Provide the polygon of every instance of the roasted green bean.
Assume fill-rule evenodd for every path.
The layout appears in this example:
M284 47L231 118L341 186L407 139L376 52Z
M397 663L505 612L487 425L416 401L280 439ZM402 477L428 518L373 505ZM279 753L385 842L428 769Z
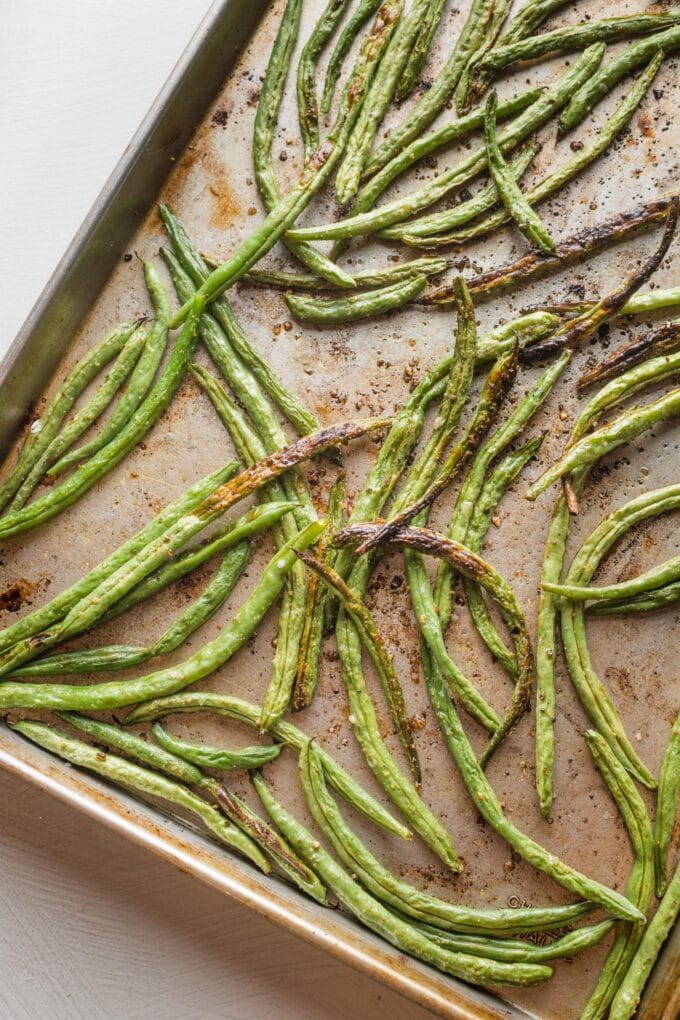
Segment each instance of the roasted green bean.
M281 750L281 745L257 745L236 750L232 750L189 743L173 735L159 723L155 723L152 728L153 735L162 748L182 759L201 768L231 771L236 770L249 770L261 767L277 758Z
M360 0L359 4L343 30L328 63L321 104L321 109L324 114L329 113L336 84L341 72L342 65L356 37L365 23L380 7L382 0Z
M413 278L422 275L429 279L445 271L450 265L449 259L439 256L426 256L397 264L393 264L373 270L355 272L352 279L357 286L366 287L380 287ZM269 287L319 291L327 289L347 289L320 279L312 274L306 274L272 270L253 270L244 278L246 282Z
M415 87L422 67L428 54L441 19L445 5L445 0L430 0L429 4L420 24L420 28L410 52L405 66L401 74L395 94L396 101L401 102L409 96Z
M301 53L296 75L296 91L299 123L304 145L305 159L318 147L320 139L318 123L319 119L316 79L316 74L319 58L325 47L333 36L348 4L348 0L329 0L307 41Z

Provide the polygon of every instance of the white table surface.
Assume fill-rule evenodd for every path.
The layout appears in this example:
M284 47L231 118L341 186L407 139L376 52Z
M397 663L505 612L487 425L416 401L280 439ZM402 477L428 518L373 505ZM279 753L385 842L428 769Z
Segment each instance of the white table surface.
M337 1018L424 1020L429 1014L188 877L19 780L0 773L0 1018L4 1020L118 1017L133 1018L165 1017L299 1020ZM0 355L4 352L207 6L199 0L0 0L0 280Z

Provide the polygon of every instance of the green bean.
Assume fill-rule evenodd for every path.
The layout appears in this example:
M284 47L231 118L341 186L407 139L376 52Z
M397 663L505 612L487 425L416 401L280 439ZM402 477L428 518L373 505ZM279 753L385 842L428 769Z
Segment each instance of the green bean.
M197 297L191 302L191 311L170 356L150 391L127 423L110 442L62 482L51 489L48 493L21 510L5 515L0 521L0 539L6 539L45 522L75 502L98 481L111 470L143 439L167 408L182 382L196 345L198 324L203 306L203 298Z
M441 677L432 665L426 648L421 647L426 682L431 702L438 719L448 747L474 803L482 816L511 847L534 867L548 875L564 888L603 907L614 916L638 922L645 920L641 911L624 896L589 878L562 862L521 831L506 818L500 803L475 757L453 703L448 697Z
M581 903L567 906L506 908L496 909L467 907L435 897L399 879L378 860L345 821L327 786L324 761L317 744L310 741L301 752L301 761L305 767L305 780L314 797L309 799L314 819L344 865L372 895L409 917L409 921L430 922L430 930L443 936L445 931L460 932L470 935L507 935L558 927L579 918L592 909L592 905Z
M609 696L592 666L587 645L583 607L580 603L563 602L561 606L561 629L563 646L570 675L584 708L601 734L606 737L613 751L622 763L642 784L654 789L656 785L654 778L642 763L627 737L623 727ZM680 491L677 486L646 493L608 515L583 544L572 563L566 577L567 583L588 582L613 543L636 523L676 508L680 503Z
M360 0L359 4L343 30L329 61L325 79L321 105L321 109L324 114L329 113L336 84L340 74L342 65L356 37L365 23L380 8L381 0Z
M663 61L663 53L658 53L634 83L631 89L608 118L592 141L581 148L569 160L534 184L524 195L524 201L531 206L536 205L557 191L598 158L612 143L629 121L648 90ZM504 208L490 214L478 223L466 228L450 232L447 239L452 243L462 243L485 235L508 222L512 218Z
M272 210L258 229L251 234L228 260L210 273L197 292L208 301L213 301L249 271L272 247L297 219L304 209L323 186L338 163L359 113L363 96L394 27L393 0L386 0L376 18L375 25L365 40L353 72L345 87L339 113L329 134L308 161L296 183ZM190 308L186 302L171 321L173 326L183 322Z
M281 745L260 746L256 745L233 751L221 748L192 744L175 737L159 723L155 723L152 728L153 735L163 749L199 767L230 771L235 770L249 770L260 767L276 759L280 755Z
M654 838L655 850L656 891L659 898L664 894L667 881L667 859L680 799L680 715L673 725L669 742L662 763L659 776Z
M317 686L322 642L330 610L331 594L328 588L323 586L317 573L312 572L308 580L304 623L300 645L292 701L293 709L299 711L311 705ZM345 495L345 476L343 472L332 485L327 512L327 526L317 548L317 556L331 567L336 559L337 551L329 547L330 539L342 525Z
M472 105L473 97L473 84L482 56L494 46L506 20L512 0L496 0L491 17L485 35L478 48L470 57L462 74L455 92L456 108L459 116L464 114Z
M357 286L378 287L410 279L420 275L430 278L444 272L449 266L449 260L440 256L426 256L372 270L362 271L355 273L353 279ZM254 270L244 278L245 282L263 286L283 288L320 291L326 289L342 289L311 274L294 273L285 271L265 270Z
M84 686L57 684L37 684L7 681L0 683L0 706L7 708L20 707L86 711L96 711L127 706L149 697L159 697L179 691L212 673L234 655L252 635L268 610L281 592L288 571L296 560L294 548L301 548L314 542L323 528L318 522L313 522L292 541L282 548L268 564L253 592L237 611L231 623L224 628L218 636L183 662L135 679Z
M431 0L422 20L419 32L411 49L405 66L401 74L395 94L396 101L401 102L409 96L415 87L424 62L430 50L433 40L441 19L445 5L445 0Z
M332 37L345 11L348 0L329 0L307 41L301 53L297 71L296 88L299 123L304 145L305 159L318 147L320 139L318 126L319 116L316 83L316 74L319 58L325 47Z
M118 391L128 378L139 359L148 339L145 322L141 322L125 344L111 369L92 396L63 428L46 452L51 465L46 472L47 477L53 477L62 470L61 457L91 426L99 418L109 405Z
M68 454L55 468L60 472L77 463L89 459L113 440L129 422L149 392L166 350L168 339L168 328L169 308L165 291L161 279L151 263L146 262L144 266L146 284L153 303L156 318L150 332L143 352L133 372L125 392L103 429L92 440Z
M608 244L622 239L630 234L666 218L673 203L673 196L666 196L645 203L586 229L558 243L556 253L550 256L534 251L526 254L511 264L493 268L467 281L470 290L477 298L489 295L498 289L523 285L534 277L558 269L562 270L570 263L598 251ZM446 284L422 297L420 303L435 304L445 304L455 301L452 285Z
M195 510L179 518L163 532L127 561L111 572L95 587L75 604L59 621L32 637L17 643L0 655L0 674L4 674L30 660L49 648L92 627L117 600L129 592L133 587L165 562L186 544L187 539L204 528L209 521L204 520L200 510L205 504L201 504ZM239 465L236 461L231 464L231 473L224 484L238 472Z
M168 628L154 644L146 647L113 645L64 653L46 657L20 666L6 675L13 677L20 676L51 676L120 670L146 663L156 656L165 654L178 648L218 610L231 593L247 563L249 556L249 543L243 542L225 554L221 565L201 595L189 605L173 624Z
M566 555L566 545L570 527L570 511L563 491L556 501L549 526L545 555L541 571L541 590L538 614L536 668L537 697L536 702L536 783L543 815L549 817L554 795L554 727L556 703L555 688L556 654L556 631L558 600L543 586L547 583L559 583ZM604 410L632 396L650 383L663 380L680 368L680 353L670 357L653 359L632 369L605 385L584 407L572 430L570 443L576 442L585 435ZM587 476L585 472L571 479L576 493L584 483Z
M318 575L326 586L338 597L343 608L350 616L372 660L380 678L395 726L404 750L415 782L420 783L422 779L421 769L400 681L391 656L372 615L362 600L330 566L301 552L300 557L309 569Z
M490 180L474 197L451 208L401 224L388 228L380 233L381 237L400 240L407 245L417 247L430 247L448 243L448 235L439 232L465 223L491 208L497 203L499 196L495 183ZM526 170L539 150L538 144L530 141L515 155L508 168L510 175L519 178Z
M585 736L591 753L622 816L635 854L635 861L626 889L627 896L644 912L648 911L654 892L654 867L652 831L645 806L633 782L602 736L589 730ZM581 1014L581 1020L597 1020L607 1015L609 1006L642 937L642 931L639 925L627 925L618 935L608 956L595 988Z
M676 388L660 398L646 405L629 410L609 424L601 427L568 448L557 462L549 469L531 486L526 495L527 499L534 500L560 478L584 468L589 468L618 446L635 438L650 428L680 413L680 388Z
M680 46L680 26L676 26L664 31L633 42L618 53L598 70L589 81L582 85L562 112L558 122L558 134L564 135L581 123L594 106L605 96L626 76L639 67L646 64L661 50L666 55L677 51Z
M489 170L503 205L507 212L530 243L544 252L555 252L555 245L547 229L524 196L504 158L499 145L496 126L497 94L492 92L487 101L485 109L485 141Z
M326 325L351 322L361 319L383 314L404 306L418 297L424 289L428 280L422 274L387 286L346 297L326 299L289 294L285 299L290 312L300 321Z
M255 117L252 148L256 182L267 211L271 212L280 200L280 191L274 174L272 152L276 128L286 80L290 67L293 51L299 32L300 17L302 0L288 0L270 56L261 89ZM282 239L291 252L310 269L319 275L352 286L351 277L310 245L291 241L284 235ZM309 158L315 146L304 154Z
M335 189L338 202L343 206L355 196L361 175L372 148L379 127L393 99L401 75L420 31L430 0L414 0L407 13L401 17L364 99L359 117L347 144L345 154L336 176Z
M673 928L680 910L680 865L678 865L667 891L645 931L638 947L611 1005L610 1014L611 1020L629 1020L634 1014L642 992L663 944Z
M536 945L524 940L499 939L444 933L439 932L438 928L418 922L414 923L416 928L439 945L452 951L464 952L504 962L516 961L526 963L545 962L563 958L572 958L597 944L611 932L617 923L612 919L597 924L585 926L570 932L545 945Z
M235 825L242 830L302 889L320 902L325 902L324 891L316 877L296 856L271 826L254 812L241 800L214 780L206 776L194 765L121 727L72 713L57 713L59 718L92 737L100 745L121 750L128 756L187 784L195 785L212 796Z
M460 187L479 173L486 165L485 147L475 149L439 176L406 195L371 211L357 214L335 223L291 230L290 235L300 240L325 239L344 239L376 232L401 221L442 199L455 187ZM534 103L500 133L499 140L503 152L508 152L526 139L553 116L573 94L574 89L590 76L602 59L605 44L595 44L582 53L571 68ZM390 137L390 143L399 132L395 131ZM431 89L423 99L433 94Z
M484 55L479 66L480 70L488 75L495 75L515 62L529 60L560 51L580 51L585 47L601 41L608 42L622 38L659 31L678 25L680 15L675 12L665 15L629 15L586 22L531 36L506 45L498 45Z
M605 586L588 586L578 585L546 584L547 590L565 598L578 601L595 600L613 601L617 599L626 599L637 594L654 590L669 583L680 580L680 557L674 557L664 563L656 566L632 579Z
M183 693L178 695L151 700L134 708L125 719L125 725L147 722L173 713L210 712L225 715L258 730L261 716L261 707L233 696L204 691ZM410 831L399 822L377 801L354 780L331 755L319 748L328 778L334 788L351 805L380 827L404 839L411 839ZM308 738L301 730L286 720L280 720L271 727L270 733L272 737L299 751L306 745Z
M84 355L66 378L40 417L34 420L12 469L0 487L0 510L4 509L57 435L61 424L80 395L101 370L119 354L138 325L134 322L120 325Z
M604 616L653 611L673 605L680 600L680 582L675 582L648 594L635 597L621 602L603 603L594 603L586 608L586 612L594 616Z
M265 874L271 870L269 863L255 843L238 828L226 820L220 812L176 780L170 780L158 774L112 754L105 755L99 750L84 742L67 737L60 732L40 722L24 720L14 723L12 728L33 742L75 765L96 773L116 783L179 806L200 818L210 831L219 841L236 850L249 859Z
M544 436L538 436L506 456L491 473L479 496L478 503L471 521L467 541L470 549L477 554L481 554L483 543L493 511L506 489L527 463L537 452L543 441ZM492 656L500 662L510 677L516 680L517 672L517 665L513 654L501 639L492 620L482 593L476 586L464 580L469 612L480 638L484 641Z
M401 950L437 967L441 971L477 984L534 984L550 977L553 971L544 965L520 964L509 965L462 954L452 953L437 946L409 924L399 919L353 880L322 847L312 834L277 803L260 773L254 773L253 781L259 796L272 819L296 851L321 878L345 907L364 925Z
M463 117L456 119L428 134L415 139L395 156L370 180L365 184L357 196L353 209L354 213L365 212L372 209L377 199L396 178L408 170L417 162L442 147L465 136L471 132L483 127L484 119L484 110L475 110ZM542 89L532 89L499 103L498 118L510 117L532 105L541 95Z
M504 46L534 35L537 28L549 17L567 4L567 0L528 0L513 17L503 26L493 45ZM490 84L491 76L483 72L476 61L477 54L473 54L471 59L472 65L470 72L470 92L472 101L478 100Z
M4 651L17 642L34 635L59 620L83 597L89 593L105 578L122 564L126 562L183 515L196 508L215 487L223 483L232 474L232 462L217 471L193 484L183 495L166 507L145 526L76 583L62 592L49 602L0 632L0 651ZM172 570L175 564L168 564L164 571Z
M472 0L467 19L447 61L430 88L408 112L408 116L373 153L371 160L364 172L364 178L372 177L424 131L446 105L454 91L471 54L476 50L484 36L494 5L494 0Z
M249 411L258 429L264 430L266 402L262 400L255 403L257 383L302 436L320 428L318 419L291 390L282 383L269 364L253 347L237 320L226 297L212 303L211 312L221 329L221 333L202 332L210 356ZM167 206L161 204L160 213L184 272L196 286L200 286L209 274L208 266L191 242L179 221ZM243 396L248 393L254 393L252 401L246 401ZM277 446L283 441L278 437ZM245 365L245 371L238 361Z

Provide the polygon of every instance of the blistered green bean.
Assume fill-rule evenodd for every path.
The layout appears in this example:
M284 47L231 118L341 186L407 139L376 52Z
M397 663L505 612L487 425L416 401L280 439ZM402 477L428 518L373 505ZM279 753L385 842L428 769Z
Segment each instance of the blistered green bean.
M416 86L420 72L429 52L443 13L445 5L445 0L430 0L427 9L421 22L420 28L399 80L395 95L396 101L401 102L408 97Z
M680 800L680 715L673 725L668 745L664 755L659 775L654 837L655 851L656 891L660 898L665 891L667 880L667 868L668 854L673 833Z
M649 592L673 582L680 580L680 557L674 557L664 563L650 569L635 577L625 581L603 586L554 584L546 583L546 590L565 598L578 601L597 600L613 601L619 599L627 599L638 594Z
M304 146L305 157L310 156L317 147L320 141L318 121L319 117L316 76L319 58L325 47L333 36L347 6L348 0L329 0L307 41L301 53L296 76L296 90L299 122Z
M322 113L328 114L331 108L332 98L335 90L336 84L341 72L342 65L356 37L365 23L379 8L382 0L360 0L358 6L341 33L340 37L329 60L325 78L321 106Z
M429 279L445 271L451 264L447 258L439 256L425 256L397 264L393 264L373 270L367 270L354 273L353 280L359 287L378 287L395 283L421 275ZM326 289L346 289L319 279L315 275L272 270L253 270L244 280L257 285L287 289L322 291Z
M261 767L277 758L281 750L281 745L256 745L236 750L193 744L175 736L159 723L155 723L152 728L152 733L158 744L167 751L198 767L229 771L238 770L249 770Z

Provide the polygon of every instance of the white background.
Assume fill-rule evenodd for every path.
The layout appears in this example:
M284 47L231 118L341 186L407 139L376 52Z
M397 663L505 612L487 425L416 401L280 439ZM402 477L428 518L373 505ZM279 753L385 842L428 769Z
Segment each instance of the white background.
M20 781L0 774L0 1018L4 1020L119 1017L128 1019L164 1017L297 1020L338 1018L420 1020L430 1015L189 878ZM205 0L0 0L0 356L8 345L207 7Z

